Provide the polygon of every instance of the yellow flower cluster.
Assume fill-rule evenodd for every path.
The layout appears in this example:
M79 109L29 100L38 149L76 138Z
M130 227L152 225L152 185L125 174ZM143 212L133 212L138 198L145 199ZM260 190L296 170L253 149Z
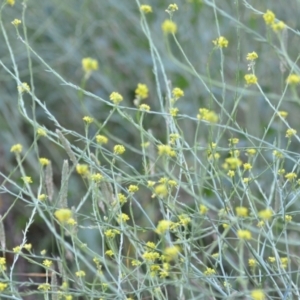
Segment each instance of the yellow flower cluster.
M89 57L85 58L83 58L82 61L82 68L85 73L89 73L93 71L96 71L98 68L98 61L95 59L93 59Z
M253 74L246 74L244 77L245 80L247 85L256 84L257 82L257 77Z
M218 115L213 111L209 110L205 108L200 108L199 111L199 115L198 113L197 118L200 120L204 120L211 123L217 123L218 121Z
M227 47L228 47L228 43L229 43L227 39L225 37L221 36L219 37L215 40L212 41L212 43L216 46L220 48Z
M162 29L165 34L175 34L177 31L177 27L176 23L172 22L174 21L169 20L165 20L162 24Z
M275 32L283 30L286 26L284 22L280 21L276 22L276 17L274 13L272 11L268 10L267 10L265 14L264 13L263 18L266 24L270 26Z
M152 11L152 7L149 5L141 5L140 7L140 11L146 14L149 13L153 12Z
M157 146L158 150L158 154L161 155L166 155L171 157L175 157L176 156L176 152L174 151L170 145L159 145Z
M147 86L148 85L144 84L139 83L135 91L136 97L138 97L140 99L146 99L148 96L149 91Z

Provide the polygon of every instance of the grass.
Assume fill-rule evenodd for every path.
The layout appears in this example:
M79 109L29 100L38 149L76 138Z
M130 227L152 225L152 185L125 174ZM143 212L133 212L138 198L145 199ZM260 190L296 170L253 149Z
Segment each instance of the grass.
M0 26L3 42L0 47L1 113L0 216L0 299L295 299L299 298L299 195L299 94L298 40L297 17L298 3L284 5L270 1L178 1L177 6L161 1L151 1L152 13L138 1L83 1L79 4L53 0L38 4L29 1L2 1L0 11ZM10 24L15 19L20 23Z

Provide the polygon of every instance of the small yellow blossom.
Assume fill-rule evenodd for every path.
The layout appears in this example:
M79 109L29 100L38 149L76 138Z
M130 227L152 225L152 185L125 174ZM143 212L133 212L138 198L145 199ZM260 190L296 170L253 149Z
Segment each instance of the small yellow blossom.
M42 166L46 166L50 163L49 159L45 158L40 158L39 161Z
M187 226L191 221L190 216L189 218L186 214L182 214L178 216L178 217L180 221L179 220L180 225L185 226Z
M118 215L117 219L118 223L125 222L131 219L129 217L127 214L123 213L122 213Z
M177 246L173 246L165 248L164 253L164 257L166 260L167 261L171 261L177 259L178 256L180 252L180 248Z
M141 265L141 262L138 260L132 260L131 265L133 266L137 266Z
M31 251L32 247L32 244L30 243L28 243L24 245L24 249L28 250L26 251Z
M84 164L77 164L76 166L76 170L78 174L82 176L86 176L89 172L89 168L88 165Z
M257 77L253 74L247 74L244 76L245 82L246 80L246 84L250 85L252 84L256 84L257 82Z
M170 12L173 12L178 10L178 8L177 4L171 4L169 5L167 10Z
M12 146L10 150L10 152L17 153L15 154L20 153L21 153L23 148L24 147L20 144L16 144Z
M175 34L177 31L177 27L176 23L172 22L174 21L169 20L165 20L162 24L162 29L165 34Z
M110 95L110 99L113 103L117 105L122 101L123 101L123 99L122 95L117 92L112 92Z
M118 199L120 204L123 204L127 202L127 199L125 195L121 193L118 193Z
M277 173L279 174L277 175L284 175L285 173L285 169L279 169Z
M273 156L274 156L279 159L279 158L283 158L284 157L282 153L280 151L276 150L273 151Z
M4 257L0 257L0 272L5 271L6 271L6 258Z
M64 223L68 221L72 216L72 211L70 209L64 208L60 208L62 209L56 210L54 214L56 218L59 222Z
M273 213L271 209L267 208L267 209L262 210L258 212L258 214L259 218L265 221L267 221L271 219L273 215Z
M103 181L103 175L99 173L96 173L91 175L91 180L97 183L99 183L102 179Z
M285 215L285 221L287 222L291 222L292 220L292 216L290 215Z
M155 249L156 248L156 244L154 242L148 241L146 244L147 247L151 249Z
M280 21L276 23L273 23L271 26L274 32L275 30L275 32L282 31L284 28L285 30L286 25L283 21Z
M285 176L285 177L288 181L292 181L297 178L297 174L293 172L289 172L291 173L287 173Z
M175 141L181 137L179 136L181 135L177 134L172 133L172 135L171 133L169 137L170 139L170 144L173 144L171 145L175 144Z
M44 291L45 292L51 289L51 287L49 283L45 283L40 285L39 285L37 289L40 290Z
M23 176L25 177L21 177L24 183L28 183L29 184L33 183L32 178L29 176Z
M228 41L225 37L221 36L219 37L215 40L212 41L214 45L220 48L227 47L228 47L228 43L229 43Z
M199 111L199 115L198 113L197 117L199 120L203 120L207 121L211 123L217 123L219 118L218 119L218 115L213 111L211 111L205 108L200 108Z
M243 178L243 183L248 184L252 179L250 177L247 177Z
M160 255L158 252L152 251L147 251L143 253L142 257L148 262L153 262L157 259L159 259Z
M175 100L177 100L182 97L184 96L184 91L181 89L177 87L176 87L172 90L172 94Z
M38 200L42 201L46 200L47 196L46 194L41 194L39 195L38 196Z
M140 8L141 11L146 14L148 13L152 13L152 7L149 5L141 5Z
M76 220L73 218L69 218L66 223L69 225L74 226L77 224Z
M85 58L83 58L82 61L82 67L84 72L86 73L90 73L90 72L98 70L98 61L95 59L93 59L89 57Z
M171 108L170 110L170 114L172 117L176 117L179 111L179 109L177 108Z
M290 138L298 133L297 132L295 129L289 128L288 130L287 128L286 135L285 137Z
M124 146L122 145L115 145L114 148L114 154L118 155L122 155L126 150Z
M288 112L286 111L278 111L278 115L282 117L284 119L288 116Z
M168 194L168 189L166 185L167 184L161 184L157 185L154 189L154 195L160 197L166 197Z
M248 230L238 230L237 233L238 238L242 239L243 240L248 240L252 238L252 235L250 231Z
M16 253L20 253L22 249L21 246L17 246L13 248L13 252Z
M172 221L168 220L160 220L158 223L157 227L155 231L156 233L161 234L162 234L169 230L171 226L173 223Z
M209 276L216 274L216 271L214 269L207 267L204 273L204 275Z
M272 25L275 21L275 15L272 11L268 10L267 10L265 14L263 16L264 20L267 25Z
M86 275L84 271L82 270L78 270L80 271L75 272L75 275L78 277L84 277Z
M104 232L105 236L109 238L113 238L118 234L120 234L120 231L116 229L109 229Z
M237 207L235 208L236 214L238 217L247 217L248 215L248 209L247 207L239 206L241 207Z
M235 145L239 143L239 139L237 138L231 138L227 141L229 141L229 145L231 146Z
M252 156L256 154L256 149L250 148L251 149L247 149L246 152L249 156Z
M228 228L229 226L229 224L223 223L222 226L224 229Z
M95 139L96 137L96 142L100 144L107 144L108 142L108 138L106 136L102 135L96 135Z
M136 185L130 185L128 188L128 192L130 193L134 193L138 191L139 189L140 188Z
M254 290L251 292L251 296L253 300L264 300L266 299L265 294L263 290Z
M248 265L251 267L255 267L257 265L257 261L254 259L249 259L248 261Z
M47 251L45 249L41 251L40 253L43 257L45 255Z
M15 3L15 0L6 0L7 4L11 5L12 7Z
M274 263L276 261L275 257L268 257L268 261L272 263Z
M262 228L265 224L265 222L264 221L260 221L257 223L257 227Z
M0 292L4 291L7 287L8 285L8 284L1 282L0 283Z
M146 104L141 104L139 107L140 110L145 111L150 111L150 106Z
M93 122L94 120L95 119L89 116L84 116L83 119L84 122L88 124L94 123Z
M144 84L139 83L135 91L136 97L138 97L140 99L146 99L148 96L149 91L147 86L148 85Z
M236 171L231 170L229 170L227 174L228 176L232 178L233 176L234 178L235 172Z
M201 215L205 215L207 213L208 209L205 205L201 204L199 207L199 210Z
M42 128L38 128L37 131L37 135L40 136L47 136L47 132Z
M112 250L107 250L105 253L105 255L112 257L114 254Z
M247 60L253 61L257 59L258 57L257 53L255 52L250 52L252 53L248 53L246 57Z
M13 24L15 26L17 26L22 23L21 20L17 19L15 19L10 23Z
M52 265L52 261L51 261L47 259L43 261L43 264L46 268L50 268Z
M18 91L21 93L28 92L29 94L30 90L30 87L27 83L23 82L22 84L18 86Z
M148 148L150 146L150 142L149 141L147 142L141 143L141 147L144 148Z
M243 163L244 170L251 170L252 169L252 165L249 163L245 163L244 165Z
M175 157L176 156L176 152L174 151L170 145L159 145L157 146L158 150L158 154L161 156L162 155L166 155L171 157Z
M295 85L300 83L300 76L296 74L291 74L287 77L286 82L286 83L291 85Z

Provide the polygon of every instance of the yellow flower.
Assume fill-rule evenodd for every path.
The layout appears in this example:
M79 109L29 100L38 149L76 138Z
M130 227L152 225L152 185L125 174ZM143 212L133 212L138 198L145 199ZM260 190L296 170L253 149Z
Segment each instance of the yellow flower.
M271 26L274 32L275 30L275 32L282 31L286 26L286 24L284 22L280 21L276 23L273 23Z
M285 177L288 181L293 181L296 177L297 179L297 174L293 172L286 174Z
M78 174L82 176L86 176L89 172L89 170L88 165L84 164L77 164L76 166L76 170Z
M176 152L174 151L170 145L159 145L157 146L158 150L158 154L161 155L166 155L172 157L176 156Z
M103 175L99 173L95 173L97 174L92 174L91 176L91 180L98 183L103 179Z
M252 53L248 53L246 57L247 60L253 61L257 59L258 57L257 53L255 52L250 52Z
M128 192L130 193L134 193L138 191L139 189L137 185L130 185L128 188Z
M24 249L27 249L25 250L30 251L32 248L32 244L30 243L28 243L24 245Z
M125 195L121 193L118 193L118 199L120 204L123 204L127 202L127 199Z
M117 155L122 155L126 150L124 146L122 145L115 145L114 148L114 153Z
M159 221L156 229L155 232L159 234L162 234L169 230L170 228L173 223L172 221L168 220L162 220L160 221Z
M45 292L51 289L51 287L49 283L45 283L40 285L39 285L37 289L40 290L45 291Z
M256 154L256 149L250 148L251 149L247 149L246 152L249 156L252 156Z
M282 117L284 119L288 116L288 112L284 111L278 111L278 115Z
M257 261L254 259L249 259L248 261L248 265L251 267L255 267L257 265Z
M290 215L285 215L285 221L287 222L291 222L292 220L292 216Z
M146 84L143 84L139 83L135 91L136 96L140 99L146 99L148 96L148 92L149 92L148 88Z
M120 231L115 229L109 229L104 232L105 236L109 238L113 238L118 234L120 234Z
M248 230L238 230L237 233L238 238L242 239L243 240L248 240L252 238L252 235L250 231Z
M123 99L122 95L117 92L112 92L110 95L110 99L113 103L117 105L122 101L123 101Z
M246 84L250 85L252 84L256 84L257 82L257 77L253 74L247 74L244 76L245 82L246 80Z
M13 252L16 253L20 253L22 249L20 246L17 246L13 248Z
M156 244L154 242L148 241L146 244L147 247L151 249L155 249L156 248Z
M13 24L15 26L17 26L22 23L21 20L17 19L15 19L10 23Z
M166 197L168 194L168 189L166 185L167 184L161 184L157 185L154 189L154 194L159 197Z
M191 221L190 216L189 218L186 214L182 214L178 216L178 217L180 221L179 220L180 225L185 226L187 226Z
M272 263L274 263L276 261L275 257L268 257L268 261Z
M46 268L50 268L52 265L52 261L51 261L47 259L43 261L43 264Z
M20 153L21 153L23 148L24 147L20 144L16 144L12 146L10 150L10 152L17 153L15 154Z
M0 257L0 272L7 270L6 269L6 258L4 257Z
M37 131L37 135L40 136L46 136L47 135L46 131L42 128L38 128Z
M230 138L229 141L229 145L231 146L235 145L239 143L239 139L237 138Z
M298 133L297 132L295 129L289 128L288 130L287 128L286 135L285 137L290 138Z
M98 69L98 61L95 59L93 59L89 57L85 58L83 58L82 61L82 67L84 72L87 73L94 71Z
M40 158L39 161L42 166L46 166L50 163L49 159L45 158Z
M164 253L164 258L168 261L176 260L180 251L180 248L177 246L173 246L165 248Z
M248 215L248 208L241 206L239 207L237 207L235 208L236 214L238 217L247 217Z
M150 106L145 104L141 104L139 107L140 110L145 111L150 111Z
M93 123L94 119L94 118L88 116L84 116L83 119L83 121L87 123L88 124L89 124Z
M228 165L230 169L237 169L240 165L241 167L242 162L239 158L233 157L228 157L230 158L226 158L225 161Z
M253 300L265 300L266 298L263 290L254 290L251 292L251 296Z
M6 0L7 4L11 5L12 7L15 3L15 0Z
M141 265L141 262L138 260L132 260L131 265L133 266L137 266Z
M96 142L100 144L107 144L108 142L108 138L106 136L102 135L96 135Z
M140 8L141 11L146 14L149 13L153 12L152 11L152 7L149 5L141 5Z
M184 91L181 89L177 87L176 87L172 90L172 94L175 100L177 100L182 97L184 96Z
M29 176L23 176L25 177L21 177L24 183L28 183L29 184L33 183L32 178Z
M201 215L205 215L207 213L208 209L205 205L201 204L199 207L200 213Z
M300 76L296 74L291 74L287 77L286 82L288 84L295 85L300 83Z
M84 277L86 275L84 271L82 270L78 270L80 271L75 272L75 275L78 277Z
M212 41L214 45L220 48L227 47L228 47L228 43L229 43L228 41L225 37L221 36L219 37L215 40Z
M111 257L114 255L114 254L112 250L108 250L104 253L107 255Z
M74 226L78 223L74 220L76 219L70 218L65 222L68 224L72 226Z
M176 23L172 22L174 21L169 20L165 20L162 24L162 29L165 34L175 34L177 31L177 27Z
M273 24L275 21L275 15L272 11L268 10L267 10L265 14L263 16L264 19L266 24L269 25Z
M171 108L170 110L170 114L172 117L176 117L179 111L179 109L177 108Z
M72 216L72 212L71 210L66 208L61 208L63 209L56 210L54 214L56 218L59 222L64 223L68 221Z
M284 175L285 173L285 169L279 169L278 171L278 175Z
M274 149L273 154L276 158L283 158L284 157L282 153L277 150L275 150Z
M41 194L39 195L38 196L38 200L43 201L47 198L47 195L45 194Z
M248 177L244 177L246 178L243 178L243 183L248 184L251 180L252 179Z
M249 163L245 163L244 165L243 163L244 170L251 170L252 169L252 165Z
M271 219L273 215L273 213L271 209L267 208L267 209L262 210L258 212L258 214L259 218L265 221L267 221Z
M218 115L213 111L211 111L205 108L200 108L199 111L199 115L198 113L197 117L199 120L203 120L207 121L211 123L217 123L218 121Z
M122 213L118 215L117 219L118 223L125 222L131 219L129 217L127 214L123 213Z
M30 87L27 83L23 82L22 84L18 86L18 90L20 93L29 92L30 92Z
M228 176L232 178L233 176L234 178L235 172L236 171L231 170L229 170L227 174Z
M177 4L170 4L167 9L169 12L173 12L178 10L178 8Z
M214 269L207 267L204 273L204 275L209 276L216 274L216 271Z
M153 187L154 186L156 182L154 181L147 181L147 187Z

